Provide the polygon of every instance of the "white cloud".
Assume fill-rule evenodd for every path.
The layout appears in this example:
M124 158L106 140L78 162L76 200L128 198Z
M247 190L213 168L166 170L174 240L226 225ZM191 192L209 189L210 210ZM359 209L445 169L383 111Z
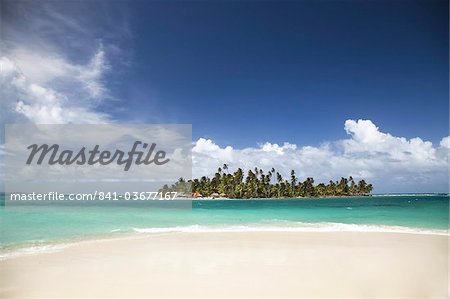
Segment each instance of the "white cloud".
M351 175L357 179L364 178L374 183L377 192L432 191L448 191L448 152L450 137L443 138L439 147L434 147L432 143L418 138L407 139L402 137L396 137L380 131L371 120L346 120L344 128L349 135L348 139L340 140L330 143L326 143L318 147L308 146L298 147L294 144L286 143L282 145L266 143L259 146L240 149L234 149L229 146L222 148L212 141L201 138L195 144L193 152L194 166L193 173L194 177L205 175L211 176L219 166L225 163L230 164L230 170L239 167L249 169L256 167L262 168L268 171L273 166L285 176L289 176L291 168L295 170L302 179L312 175L318 182L326 182L331 179L335 180L343 176Z
M46 2L42 3L10 1L4 4L2 17L1 64L1 123L27 122L42 123L102 123L111 121L111 117L104 111L99 112L98 107L106 101L113 99L109 91L107 81L117 73L117 68L114 73L110 72L113 67L126 65L128 61L129 41L131 37L127 24L125 12L114 5L98 2L87 5L82 2ZM0 132L0 143L2 137Z
M104 123L108 121L108 116L102 113L94 111L93 106L75 101L71 101L65 94L57 91L50 87L46 87L29 80L22 72L13 61L5 57L0 58L1 72L0 78L2 98L0 105L3 112L2 122L26 122L50 124L65 123Z
M345 130L353 138L342 141L345 153L350 154L359 154L369 156L383 155L389 153L389 158L396 162L409 164L413 159L415 164L422 163L424 167L439 161L435 160L436 151L431 142L425 141L419 138L413 138L409 140L401 137L395 137L387 133L383 133L369 120L360 120L358 121L350 120L345 121Z
M285 152L288 151L296 150L297 146L296 145L285 142L282 146L277 145L279 144L274 144L267 142L266 143L262 145L261 149L266 152L273 152L277 154L278 155L284 155Z
M443 148L445 148L450 149L450 136L446 136L448 137L444 137L440 142L440 146Z
M9 1L2 4L2 37L0 41L0 124L15 123L59 124L72 123L104 123L113 122L112 117L106 111L99 109L99 105L112 99L108 87L106 75L110 79L113 74L109 71L115 66L127 66L130 37L126 19L121 18L123 11L114 9L115 4L98 2L94 3L75 2ZM4 144L4 130L0 130L0 179L3 174Z
M59 90L77 98L78 101L85 99L89 99L100 100L108 96L102 77L109 68L105 57L105 53L101 44L98 49L86 64L76 64L71 62L64 58L60 54L44 51L33 51L21 47L10 52L8 56L16 65L27 78L30 81L45 87L51 87Z

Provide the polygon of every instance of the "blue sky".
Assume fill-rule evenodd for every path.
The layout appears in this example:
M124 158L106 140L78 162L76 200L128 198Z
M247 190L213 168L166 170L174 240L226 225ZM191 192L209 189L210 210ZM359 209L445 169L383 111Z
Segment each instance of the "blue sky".
M139 117L146 121L193 123L195 137L213 137L221 144L233 144L239 147L252 145L269 139L275 142L291 141L301 144L318 144L324 140L332 140L345 136L342 130L343 120L350 118L373 119L381 128L394 134L409 137L421 136L436 142L448 132L448 4L444 1L368 1L218 2L147 2L131 3L128 10L132 35L133 61L129 71L116 91L131 110L128 118ZM137 88L140 95L134 96Z
M269 168L274 164L283 172L298 166L301 176L315 175L324 181L348 175L368 178L373 182L390 180L392 184L377 191L424 191L448 189L449 108L448 97L448 1L72 1L5 1L2 8L2 90L1 113L2 122L67 123L192 123L194 148L194 174L208 174L221 163L229 163L233 166L250 163Z

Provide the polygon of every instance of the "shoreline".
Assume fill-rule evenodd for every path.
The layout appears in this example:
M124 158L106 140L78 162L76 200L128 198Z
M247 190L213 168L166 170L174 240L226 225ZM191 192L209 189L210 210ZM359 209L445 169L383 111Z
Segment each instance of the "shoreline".
M221 234L234 233L238 234L249 233L317 233L321 234L330 233L355 233L378 234L402 234L419 235L442 236L450 237L450 233L448 230L419 228L400 226L373 225L361 224L331 223L296 223L300 226L263 225L260 223L249 223L240 225L233 224L221 225L192 225L165 227L141 228L134 228L128 231L114 230L108 233L91 235L92 236L68 238L66 239L46 241L41 244L21 244L0 250L0 262L11 259L42 254L54 253L79 244L94 242L135 239L144 238L148 236L164 234L175 234L180 233L191 234L214 233Z
M202 232L196 233L174 232L145 234L111 239L84 241L51 253L26 256L0 261L0 268L4 278L0 282L0 295L4 298L19 298L32 296L49 297L99 297L103 296L120 297L147 296L161 297L180 296L202 297L263 296L271 297L300 296L314 297L321 296L341 297L346 296L368 297L372 296L419 297L445 297L447 293L448 272L448 236L416 234L350 232Z

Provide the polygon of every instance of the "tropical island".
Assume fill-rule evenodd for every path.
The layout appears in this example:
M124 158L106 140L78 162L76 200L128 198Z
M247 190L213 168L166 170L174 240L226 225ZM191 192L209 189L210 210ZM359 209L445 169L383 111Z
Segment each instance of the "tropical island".
M219 167L213 178L203 176L199 179L187 180L180 178L176 183L171 186L165 185L158 191L165 192L178 192L182 194L186 194L191 193L194 198L210 197L211 198L233 198L238 199L261 198L291 198L314 197L331 197L368 196L373 189L372 184L369 184L363 179L356 182L352 176L346 178L342 177L339 181L334 181L330 180L328 184L322 183L315 185L314 179L310 176L303 181L299 181L294 170L291 170L291 175L289 179L285 179L282 175L273 168L266 173L263 170L256 167L252 170L248 170L245 176L243 169L239 168L231 174L228 170L228 165L224 164L222 168Z

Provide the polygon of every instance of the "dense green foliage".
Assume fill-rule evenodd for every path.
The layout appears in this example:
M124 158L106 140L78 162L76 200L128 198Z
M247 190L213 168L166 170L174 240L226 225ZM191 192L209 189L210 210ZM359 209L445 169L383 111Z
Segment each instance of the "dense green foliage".
M165 186L160 190L164 192L168 191L187 192L191 186L192 193L197 193L204 197L215 196L219 195L224 197L233 198L275 198L308 197L343 196L359 196L368 195L373 189L372 185L366 183L364 179L357 182L350 176L349 178L341 178L338 182L331 181L327 184L322 183L314 185L314 178L308 178L302 182L297 179L294 169L291 171L291 175L289 179L284 179L280 173L273 168L265 174L262 169L248 170L246 176L240 167L233 173L228 173L228 165L224 164L223 167L218 169L213 178L209 178L204 176L199 179L186 181L182 179L170 187Z

